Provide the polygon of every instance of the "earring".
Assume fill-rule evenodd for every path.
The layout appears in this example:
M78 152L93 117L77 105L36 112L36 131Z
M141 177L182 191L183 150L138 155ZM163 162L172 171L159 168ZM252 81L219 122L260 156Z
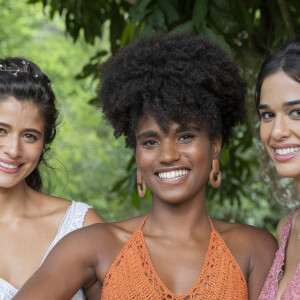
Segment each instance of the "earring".
M219 187L219 186L221 182L222 177L221 172L219 168L219 160L217 159L213 159L212 164L212 169L210 173L209 180L210 180L210 184L215 188ZM215 178L215 177L217 177L216 181Z
M144 180L143 181L141 173L138 168L136 174L137 181L137 185L138 193L141 199L142 198L145 196L146 192L146 184Z

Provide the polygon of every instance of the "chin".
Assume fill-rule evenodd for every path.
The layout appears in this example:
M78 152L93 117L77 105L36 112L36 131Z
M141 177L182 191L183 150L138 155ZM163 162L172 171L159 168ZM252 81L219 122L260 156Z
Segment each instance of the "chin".
M277 173L282 177L285 178L299 178L300 176L299 170L295 171L297 170L292 170L289 168L290 169L282 168L276 168Z

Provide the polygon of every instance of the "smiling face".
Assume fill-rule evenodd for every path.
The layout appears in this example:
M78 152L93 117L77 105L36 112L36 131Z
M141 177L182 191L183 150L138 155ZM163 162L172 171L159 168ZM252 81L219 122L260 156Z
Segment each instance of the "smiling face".
M261 138L269 154L275 165L277 171L281 176L294 178L300 182L300 95L300 84L281 71L267 77L262 84L259 111L261 118L260 132Z
M211 167L213 157L217 157L221 147L221 139L217 139L212 144L205 134L199 130L196 124L191 123L183 127L177 123L172 123L167 131L161 129L153 117L142 117L139 121L136 133L137 146L136 147L136 159L137 165L147 185L151 190L153 200L160 199L165 202L174 203L180 203L193 198L204 197L205 193L205 187Z
M12 97L0 101L0 188L11 188L24 181L27 176L34 170L38 163L43 148L44 140L44 120L37 106L30 101L21 102Z

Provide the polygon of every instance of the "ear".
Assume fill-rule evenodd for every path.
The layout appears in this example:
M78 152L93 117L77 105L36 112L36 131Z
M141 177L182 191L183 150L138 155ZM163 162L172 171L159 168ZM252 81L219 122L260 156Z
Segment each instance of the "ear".
M214 139L212 143L212 158L215 159L219 159L221 149L222 145L222 137L220 136L215 138Z

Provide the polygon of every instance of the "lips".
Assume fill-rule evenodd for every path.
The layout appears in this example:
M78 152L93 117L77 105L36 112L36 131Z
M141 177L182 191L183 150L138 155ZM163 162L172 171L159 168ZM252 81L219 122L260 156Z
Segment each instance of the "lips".
M0 162L0 170L1 170L6 173L14 173L18 172L20 168L23 164L24 163L19 162L9 161L1 159Z
M300 152L300 146L298 145L291 145L283 144L281 145L272 145L273 150L274 152L274 156L277 161L286 161L291 159L298 155Z

